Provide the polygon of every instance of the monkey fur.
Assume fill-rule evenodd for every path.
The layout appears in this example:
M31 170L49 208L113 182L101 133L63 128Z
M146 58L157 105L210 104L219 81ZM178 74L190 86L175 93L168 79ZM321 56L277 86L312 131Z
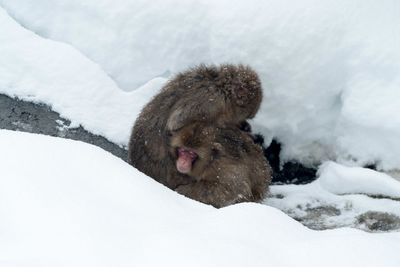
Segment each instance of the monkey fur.
M261 85L258 76L250 67L241 65L232 65L210 66L201 65L177 75L165 85L161 92L154 97L144 108L136 121L132 131L128 149L128 153L130 164L154 179L173 189L192 183L200 176L178 171L175 158L170 155L170 138L185 127L192 125L205 125L197 123L205 123L219 129L227 128L238 129L248 119L254 117L259 108L262 97ZM180 190L183 194L184 186Z
M175 159L177 172L183 169L186 175L191 178L189 183L178 185L176 191L195 200L218 207L222 207L240 202L259 202L264 198L269 184L271 180L271 169L263 154L261 146L255 144L251 135L237 128L223 128L208 124L198 123L194 123L186 126L171 136L170 141L170 156ZM171 181L176 177L168 177ZM184 167L191 164L190 168ZM190 154L196 155L194 158Z
M177 94L167 121L167 129L171 131L176 130L195 121L205 121L212 122L218 125L237 125L246 120L254 117L258 110L262 99L262 93L261 84L257 74L250 67L241 65L223 65L219 67L202 65L198 67L182 73L169 82L162 93L166 93L172 91Z

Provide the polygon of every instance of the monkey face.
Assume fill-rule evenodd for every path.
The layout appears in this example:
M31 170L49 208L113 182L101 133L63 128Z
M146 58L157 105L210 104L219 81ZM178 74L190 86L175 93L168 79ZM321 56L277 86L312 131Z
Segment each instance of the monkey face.
M198 154L192 149L187 148L183 147L178 147L176 150L177 158L176 163L176 167L179 172L184 174L188 174L192 171L192 167L197 159L198 158Z
M215 132L214 127L208 126L201 123L194 123L180 129L177 131L171 132L170 140L169 141L170 153L175 161L177 171L183 174L185 174L199 180L204 170L211 162L216 152L216 146L214 142L215 136Z

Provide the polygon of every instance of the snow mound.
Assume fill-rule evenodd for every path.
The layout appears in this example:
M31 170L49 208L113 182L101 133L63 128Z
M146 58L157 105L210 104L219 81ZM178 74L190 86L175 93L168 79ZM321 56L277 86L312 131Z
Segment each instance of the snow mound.
M154 79L140 88L133 94L121 91L99 66L88 59L70 45L42 38L24 29L9 17L4 10L0 8L0 26L2 34L0 36L0 51L1 55L0 72L0 92L29 101L49 104L53 110L58 112L64 117L72 121L71 127L82 125L87 130L95 134L101 134L117 144L125 145L129 137L131 127L143 104L147 102L151 96L151 92L159 89L166 80L161 78ZM146 94L140 93L146 90Z
M332 162L326 162L319 169L319 181L321 186L326 190L335 194L367 194L367 195L396 198L400 200L400 182L385 174L364 168L356 167L348 167Z
M186 266L306 266L352 266L356 263L363 266L399 266L400 233L372 234L350 229L341 229L329 231L311 231L273 207L257 204L240 204L217 210L212 207L191 200L179 195L144 175L121 160L97 147L80 142L39 135L0 130L1 169L0 182L0 212L2 216L0 223L0 260L4 266Z

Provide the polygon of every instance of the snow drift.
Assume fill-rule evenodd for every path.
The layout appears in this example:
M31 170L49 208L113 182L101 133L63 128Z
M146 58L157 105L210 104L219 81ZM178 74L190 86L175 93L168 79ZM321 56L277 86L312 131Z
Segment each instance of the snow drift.
M0 130L0 164L1 168L0 183L0 213L2 217L0 224L0 261L3 266L172 266L327 266L399 266L400 233L372 234L350 229L341 229L326 231L311 231L276 209L258 204L239 204L218 210L179 195L142 174L121 160L97 147L80 142L38 135Z

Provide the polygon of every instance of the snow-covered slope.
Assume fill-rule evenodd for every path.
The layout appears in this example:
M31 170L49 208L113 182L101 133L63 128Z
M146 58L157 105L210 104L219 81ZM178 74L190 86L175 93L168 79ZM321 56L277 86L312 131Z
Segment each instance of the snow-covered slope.
M103 135L113 142L123 145L127 143L131 128L137 115L142 107L149 99L153 93L161 87L165 80L161 78L155 79L138 89L134 94L121 91L117 86L102 70L100 66L89 60L78 51L70 45L42 38L23 28L10 18L4 10L0 8L0 93L4 93L30 101L47 103L56 111L73 122L72 127L81 124L88 130L94 133Z
M282 154L284 160L296 159L309 164L331 159L356 165L373 164L384 170L400 169L400 125L398 100L400 96L400 34L399 2L392 0L378 1L352 0L321 1L317 0L292 1L288 0L215 1L143 0L35 0L0 0L0 5L25 28L35 32L38 36L24 30L1 10L0 75L0 92L46 102L63 115L93 132L100 133L120 144L126 144L130 128L139 109L162 84L161 80L145 87L139 87L157 77L164 77L195 64L204 63L240 62L252 65L260 74L265 88L265 97L261 110L254 123L256 129L262 131L269 138L275 137L284 144ZM128 91L140 89L141 92L123 93L119 88Z
M0 215L0 261L3 266L210 266L399 266L400 233L372 234L347 228L327 231L311 231L275 208L257 204L240 204L218 210L183 197L157 183L117 158L99 148L80 142L44 136L0 130Z

